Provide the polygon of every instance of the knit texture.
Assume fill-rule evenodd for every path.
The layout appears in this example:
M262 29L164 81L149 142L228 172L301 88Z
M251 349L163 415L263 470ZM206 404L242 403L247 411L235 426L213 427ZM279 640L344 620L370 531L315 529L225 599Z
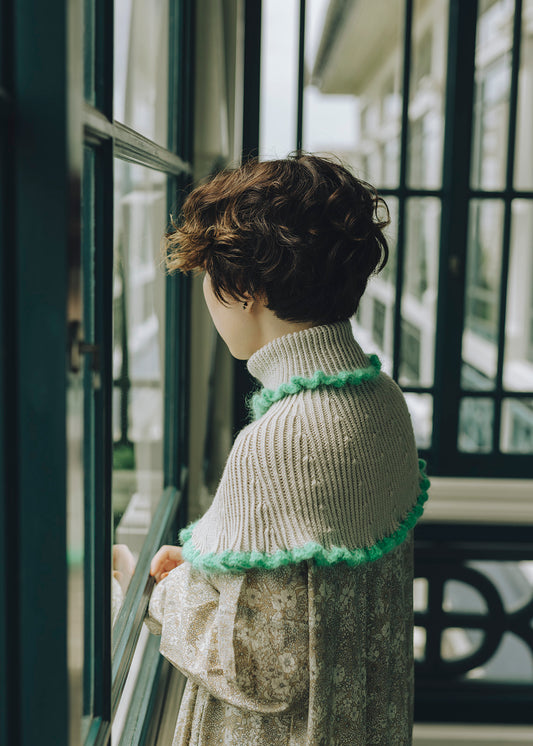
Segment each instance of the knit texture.
M249 371L263 384L263 390L256 396L255 421L242 430L234 444L211 507L200 520L180 532L184 557L199 569L216 572L240 571L253 567L274 568L311 558L321 566L345 562L352 566L376 560L402 543L422 513L429 483L424 472L425 463L418 461L411 422L402 392L389 377L380 372L377 357L368 358L354 340L349 321L316 327L278 338L255 353L248 362Z

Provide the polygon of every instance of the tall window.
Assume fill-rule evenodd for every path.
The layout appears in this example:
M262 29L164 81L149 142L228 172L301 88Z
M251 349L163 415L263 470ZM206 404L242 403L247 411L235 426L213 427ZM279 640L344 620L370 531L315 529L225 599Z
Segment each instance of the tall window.
M531 315L533 288L533 141L531 137L533 60L533 2L529 0L433 0L375 0L371 2L292 0L276 16L263 12L263 52L273 69L262 79L260 157L283 156L296 149L337 154L362 178L374 184L389 204L392 221L389 230L390 260L384 271L370 281L351 326L364 351L379 353L384 368L404 389L420 451L432 477L455 477L434 481L445 493L443 519L423 521L415 532L415 719L429 721L530 722L533 686L531 509L505 513L515 486L530 498L533 458L533 357L531 353ZM277 104L278 85L291 91L290 66L300 59L297 111L281 110ZM293 134L291 142L277 137L280 119ZM501 509L490 512L490 487ZM462 507L470 502L470 512L465 522ZM504 483L487 477L514 478Z
M452 476L471 475L482 453L486 476L531 476L530 461L522 457L533 450L527 431L513 421L525 422L531 412L533 369L531 362L531 250L531 138L526 135L531 109L530 82L533 75L531 1L503 0L479 3L470 87L464 84L471 72L462 71L448 81L448 20L450 3L397 0L383 4L291 0L274 16L270 9L263 12L263 53L268 65L262 81L260 155L264 158L287 154L301 142L304 150L338 153L360 177L373 183L389 202L392 214L390 267L370 282L352 326L364 349L380 353L384 367L403 387L411 413L418 445L433 474ZM303 89L299 113L279 106L279 86L289 96L296 79L294 68L303 44ZM459 134L445 104L454 96L454 107L473 114ZM467 213L458 221L454 213L454 196L461 181ZM457 159L453 138L466 136L467 158ZM280 121L293 138L280 137ZM453 296L454 308L448 313L447 306Z
M186 0L157 0L147 5L139 0L116 0L112 4L86 0L84 20L84 146L82 192L82 289L83 322L76 335L83 338L83 375L81 431L84 515L84 626L82 743L104 743L112 732L113 743L134 743L150 715L150 690L156 685L161 664L157 638L150 638L142 623L150 592L149 561L161 544L175 541L184 503L187 334L187 286L180 277L167 277L160 246L170 212L175 210L190 180L191 3Z

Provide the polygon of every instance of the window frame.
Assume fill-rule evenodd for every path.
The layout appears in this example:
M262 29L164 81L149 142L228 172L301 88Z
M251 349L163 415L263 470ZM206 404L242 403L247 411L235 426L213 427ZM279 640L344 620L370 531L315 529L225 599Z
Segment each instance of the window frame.
M149 575L150 560L162 543L174 543L178 529L186 521L187 449L187 417L186 394L188 382L189 284L182 276L166 277L164 426L163 445L164 488L145 540L132 578L110 637L112 495L111 490L113 440L110 417L113 385L112 366L113 192L113 167L116 159L149 167L167 175L167 213L176 209L176 194L182 196L191 183L192 131L192 72L194 5L190 0L169 0L168 148L164 148L124 124L113 119L113 4L100 0L85 0L85 18L95 22L88 35L94 42L94 105L86 100L83 106L84 146L92 148L96 162L95 185L95 344L100 348L101 386L95 406L97 421L94 441L101 444L96 459L95 481L101 483L91 499L93 510L87 510L94 545L91 552L95 576L104 580L94 588L94 603L88 615L96 620L93 653L88 665L97 665L101 688L94 690L93 716L85 745L106 743L136 648L154 582ZM158 645L148 644L142 662L144 716L148 720L154 703L150 693L156 685L161 668ZM139 729L139 714L130 708L123 731L141 736L144 726ZM140 695L136 690L133 701L138 703ZM85 673L89 685L90 671Z

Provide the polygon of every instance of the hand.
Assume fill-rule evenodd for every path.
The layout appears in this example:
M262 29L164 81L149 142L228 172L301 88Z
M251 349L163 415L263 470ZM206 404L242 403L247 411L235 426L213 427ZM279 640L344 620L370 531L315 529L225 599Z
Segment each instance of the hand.
M124 593L125 593L135 570L136 564L135 558L127 546L123 544L115 544L113 547L112 559L113 563L113 575L119 582Z
M155 577L156 582L158 582L168 575L170 571L174 569L184 562L182 555L182 548L177 546L163 545L154 556L151 562L150 571L150 575Z

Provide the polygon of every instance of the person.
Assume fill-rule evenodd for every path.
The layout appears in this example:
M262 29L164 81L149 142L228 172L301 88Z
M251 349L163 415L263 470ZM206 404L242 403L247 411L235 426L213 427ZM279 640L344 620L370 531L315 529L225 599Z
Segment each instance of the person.
M151 571L156 581L146 622L152 632L161 635L160 652L188 678L172 743L243 746L321 745L352 746L410 744L413 718L413 527L423 511L429 483L417 454L410 417L401 390L380 368L379 358L362 352L350 324L370 275L384 267L389 251L383 231L389 221L387 206L371 186L360 180L335 159L301 154L265 162L251 161L219 173L190 192L180 218L167 235L168 271L204 271L204 299L217 329L234 357L247 360L248 371L262 384L250 402L251 422L237 435L211 505L199 520L180 531L181 547L163 546L152 560Z

